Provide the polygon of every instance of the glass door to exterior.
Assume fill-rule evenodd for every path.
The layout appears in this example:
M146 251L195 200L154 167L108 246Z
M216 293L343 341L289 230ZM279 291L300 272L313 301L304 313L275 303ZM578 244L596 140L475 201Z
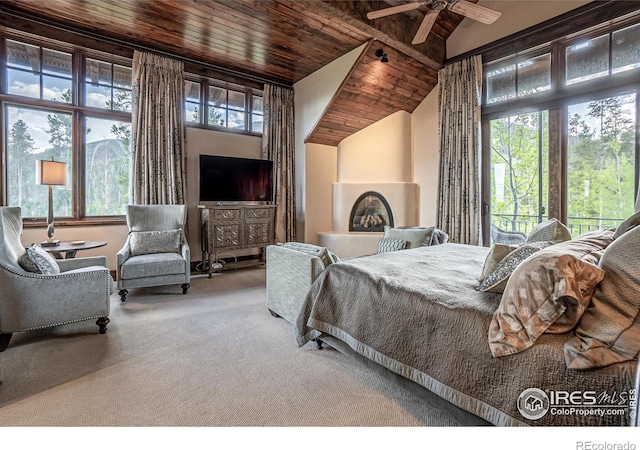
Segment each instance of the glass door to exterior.
M491 244L496 243L497 231L522 235L526 235L540 222L547 219L546 207L548 199L548 111L539 111L494 119L490 121L490 203L485 206L485 218L491 230Z

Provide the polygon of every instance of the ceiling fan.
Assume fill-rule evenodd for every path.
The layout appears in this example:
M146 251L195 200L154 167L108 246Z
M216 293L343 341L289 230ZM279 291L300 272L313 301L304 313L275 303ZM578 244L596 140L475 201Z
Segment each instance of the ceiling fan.
M411 44L424 43L437 17L438 13L446 8L453 12L470 18L485 24L491 24L500 17L501 13L486 7L462 0L428 0L424 1L418 1L374 11L367 13L368 19L374 19L413 10L427 5L430 9L425 16Z

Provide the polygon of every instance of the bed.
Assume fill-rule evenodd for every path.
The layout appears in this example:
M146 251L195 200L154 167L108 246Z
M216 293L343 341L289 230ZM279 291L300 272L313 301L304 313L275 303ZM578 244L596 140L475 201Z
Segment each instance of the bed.
M369 256L330 265L311 286L295 324L295 334L299 347L325 335L337 339L362 356L420 385L456 406L497 426L620 426L630 424L629 397L635 381L637 361L627 361L592 370L572 370L567 368L563 353L564 343L575 335L571 332L542 335L531 348L513 355L496 358L492 356L487 340L491 319L501 300L501 295L476 290L489 248L449 243ZM552 397L544 416L534 419L523 416L518 407L519 397L532 389ZM582 408L594 395L601 407ZM577 393L567 400L565 393ZM534 397L525 400L540 401Z

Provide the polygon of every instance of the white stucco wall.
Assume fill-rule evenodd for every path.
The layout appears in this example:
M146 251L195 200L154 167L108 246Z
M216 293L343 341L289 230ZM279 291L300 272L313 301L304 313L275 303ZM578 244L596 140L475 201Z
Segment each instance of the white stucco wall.
M411 182L411 115L405 111L399 111L344 139L338 144L338 182Z
M335 167L330 170L327 166L328 155L320 153L326 151L331 153L331 158L335 158L336 147L305 144L305 140L316 124L363 49L362 45L294 84L295 98L295 120L296 196L297 238L306 242L316 242L317 231L331 228L331 204L325 200L331 192L331 184L336 178ZM312 220L313 224L307 230L307 222ZM313 172L307 182L307 171ZM330 171L322 173L324 168Z
M500 39L570 11L591 2L582 0L559 1L555 0L539 0L535 1L521 0L510 1L504 0L482 1L477 4L502 12L501 16L492 24L488 25L466 18L465 18L446 41L447 58L451 58Z

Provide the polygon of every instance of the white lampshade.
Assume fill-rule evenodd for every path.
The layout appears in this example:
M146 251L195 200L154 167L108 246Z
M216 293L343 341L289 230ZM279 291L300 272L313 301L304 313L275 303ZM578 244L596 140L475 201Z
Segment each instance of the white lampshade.
M67 185L67 163L53 161L53 157L51 160L36 160L36 184L45 185Z

